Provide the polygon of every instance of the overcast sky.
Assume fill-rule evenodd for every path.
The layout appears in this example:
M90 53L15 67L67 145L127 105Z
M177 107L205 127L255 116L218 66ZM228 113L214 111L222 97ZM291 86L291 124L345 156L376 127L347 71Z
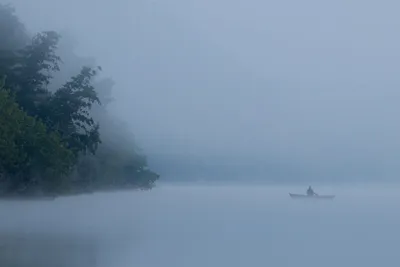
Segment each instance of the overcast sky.
M95 56L105 72L116 80L116 113L131 126L141 147L148 153L169 153L211 155L228 155L239 153L261 157L280 157L299 162L317 162L321 164L336 160L363 162L379 161L394 164L400 162L400 38L398 34L400 28L399 3L395 1L341 0L328 2L313 0L296 1L292 0L269 1L261 0L134 0L97 1L93 0L13 0L19 14L32 31L47 29L67 29L73 32L79 40L82 54Z

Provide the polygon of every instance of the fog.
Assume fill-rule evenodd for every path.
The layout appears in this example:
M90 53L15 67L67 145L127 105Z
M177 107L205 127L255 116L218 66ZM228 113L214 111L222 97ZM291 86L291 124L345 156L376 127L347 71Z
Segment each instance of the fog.
M0 0L14 4L19 17L31 33L46 30L57 30L75 42L77 55L94 58L103 69L103 75L115 79L114 102L106 109L127 124L133 133L132 138L148 157L150 167L161 175L161 181L153 191L98 194L61 198L51 201L0 202L0 249L1 266L138 267L269 266L386 266L398 261L397 245L400 237L397 230L400 219L397 210L399 184L387 185L380 182L387 179L396 180L400 173L400 127L398 122L400 89L399 63L400 49L398 3L394 1L348 1L322 2L314 1L207 0L131 1ZM291 199L287 193L303 193L311 179L318 193L337 195L333 201L302 201ZM240 180L236 186L229 182L190 184L194 180L217 180ZM179 176L186 184L167 184ZM282 185L287 181L303 185ZM262 180L257 184L249 181Z
M53 202L1 203L3 219L0 224L0 231L11 233L18 231L20 239L11 261L15 264L30 258L29 265L8 265L13 266L49 266L50 259L57 263L57 257L64 254L64 266L74 267L87 266L115 267L136 266L140 267L171 266L181 267L188 266L300 266L367 266L390 265L398 260L397 244L400 237L397 230L400 218L395 211L399 200L398 185L353 187L321 187L317 189L320 194L336 193L334 201L294 200L289 198L288 192L301 193L305 188L293 187L238 186L167 186L160 186L149 193L96 194L89 196L58 199ZM75 246L66 246L67 242L74 242ZM88 257L95 260L87 264ZM31 241L36 245L27 248Z
M128 123L139 143L155 166L170 156L195 157L215 161L222 157L237 162L261 160L278 162L288 168L299 165L308 170L317 171L319 175L339 169L349 176L361 171L368 165L374 179L398 176L399 170L400 129L397 122L400 79L398 75L399 50L400 40L395 33L399 27L400 19L396 14L399 4L393 1L337 1L330 3L308 0L300 2L292 1L200 1L196 0L146 1L87 1L39 0L35 1L13 0L19 14L30 30L35 31L46 29L65 30L75 36L82 54L95 56L108 74L116 80L114 112ZM179 162L172 168L179 168Z

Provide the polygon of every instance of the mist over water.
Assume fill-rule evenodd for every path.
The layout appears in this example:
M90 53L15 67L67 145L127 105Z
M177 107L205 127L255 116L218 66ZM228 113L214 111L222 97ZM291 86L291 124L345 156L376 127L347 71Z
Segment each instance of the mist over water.
M162 185L150 192L104 194L60 199L53 202L2 202L0 206L5 220L0 221L0 231L18 235L28 239L51 237L53 241L72 240L79 246L88 241L92 242L92 250L97 266L112 267L138 266L142 267L173 266L177 267L226 266L381 266L392 264L398 260L397 245L400 239L398 228L400 221L397 206L400 200L398 193L399 186L381 186L325 187L315 188L320 194L336 194L334 201L305 201L289 199L288 192L302 193L306 188L294 187L247 186L174 186ZM52 255L50 246L45 255L36 254L36 258ZM82 266L74 253L76 266ZM13 258L18 261L26 252L18 251L22 256Z
M134 176L130 161L136 162L136 152L143 150L149 161L149 168L160 174L161 180L153 191L146 192L105 193L61 198L52 201L0 201L0 267L256 267L304 267L365 267L392 266L400 260L398 245L400 241L399 184L365 184L365 182L397 181L399 174L400 126L397 122L400 111L399 39L395 33L400 26L399 4L394 1L281 1L174 0L164 1L111 1L0 0L11 3L30 34L45 30L54 30L63 33L58 53L63 56L62 74L56 83L78 73L81 65L97 62L104 70L101 77L111 77L115 85L105 88L115 100L98 113L101 137L107 145L106 153L96 153L99 157L84 164L107 181L122 172ZM309 180L313 180L316 193L337 195L333 201L292 200L287 193L305 193ZM301 186L273 186L260 183L305 183ZM5 152L12 166L14 154ZM82 181L94 179L84 172ZM183 180L187 185L167 184ZM331 186L316 186L320 184L336 184Z

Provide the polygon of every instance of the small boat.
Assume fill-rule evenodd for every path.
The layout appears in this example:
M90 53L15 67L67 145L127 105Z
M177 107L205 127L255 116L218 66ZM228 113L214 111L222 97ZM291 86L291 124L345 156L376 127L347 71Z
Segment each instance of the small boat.
M309 195L299 194L295 194L289 193L290 197L294 199L332 199L336 196L334 195Z

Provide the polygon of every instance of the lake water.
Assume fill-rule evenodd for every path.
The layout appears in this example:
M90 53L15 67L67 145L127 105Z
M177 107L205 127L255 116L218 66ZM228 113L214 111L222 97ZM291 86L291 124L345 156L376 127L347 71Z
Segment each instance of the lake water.
M45 237L61 244L64 240L75 241L74 247L96 258L93 264L100 267L196 267L212 266L225 267L248 266L363 266L393 266L400 261L399 247L400 241L400 186L387 186L317 187L316 192L323 194L336 194L334 201L315 201L293 200L289 198L288 192L302 193L307 188L267 186L173 186L163 185L149 192L136 192L112 194L98 194L87 196L59 199L52 202L0 202L3 216L0 225L0 232L16 236L24 236L25 243ZM63 246L58 245L58 253L52 252L57 246L48 244L44 250L35 252L30 258L47 258L51 255L58 255ZM19 251L15 250L14 257L22 259L29 249L21 245ZM77 257L75 266L79 266L79 256L76 252L68 258Z

